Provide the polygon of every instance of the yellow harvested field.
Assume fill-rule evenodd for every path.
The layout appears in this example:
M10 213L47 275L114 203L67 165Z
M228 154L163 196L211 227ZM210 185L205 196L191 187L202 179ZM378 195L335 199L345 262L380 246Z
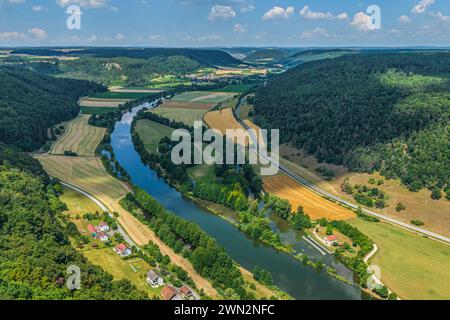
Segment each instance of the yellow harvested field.
M58 155L63 155L65 151L70 151L74 152L79 156L91 157L95 156L95 150L105 135L106 129L89 125L88 122L90 115L80 115L69 123L65 133L52 147L49 154Z
M306 214L310 216L312 220L317 220L322 218L326 218L332 220L346 220L355 218L355 214L351 210L347 209L320 196L305 187L301 186L289 177L285 175L263 177L264 184L264 188L268 193L277 195L281 198L288 200L291 204L294 210L300 206L304 208Z
M90 98L80 99L79 105L83 107L118 107L129 101L131 101L131 99L106 99Z
M225 110L214 111L208 112L204 117L204 122L211 128L223 135L225 135L227 129L234 130L239 129L243 130L245 137L240 137L241 139L245 139L245 145L248 145L249 141L249 137L246 132L244 128L235 118L232 109L223 109Z

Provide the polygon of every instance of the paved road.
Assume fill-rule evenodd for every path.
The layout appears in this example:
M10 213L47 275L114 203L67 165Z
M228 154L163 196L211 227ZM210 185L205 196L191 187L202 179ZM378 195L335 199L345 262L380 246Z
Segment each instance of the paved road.
M416 226L414 226L396 219L375 212L368 209L362 208L362 211L366 214L377 218L381 220L403 228L416 233L444 243L450 245L450 238ZM356 210L359 206L332 194L320 188L301 177L285 166L281 164L278 164L279 169L299 184L324 197L350 208ZM239 117L239 109L242 105L243 99L241 99L234 113L237 119L247 131L251 128ZM260 153L260 157L268 161L270 160Z
M59 181L61 185L62 185L82 194L87 197L100 207L100 209L107 213L113 218L114 218L109 209L99 200L87 192L77 187L62 181ZM134 243L134 242L123 229L118 223L118 228L117 230L123 237L126 242L132 246L135 246L139 251L139 246Z

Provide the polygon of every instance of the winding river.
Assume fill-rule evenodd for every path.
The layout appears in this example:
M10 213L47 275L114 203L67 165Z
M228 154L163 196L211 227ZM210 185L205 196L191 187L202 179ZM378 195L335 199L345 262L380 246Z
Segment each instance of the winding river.
M111 144L116 157L123 168L129 173L132 182L146 191L169 210L185 219L195 223L217 240L234 260L248 270L252 270L256 266L262 267L271 273L275 284L281 289L297 299L336 299L345 300L362 298L362 291L356 286L351 286L333 278L324 271L318 271L305 265L300 261L288 254L281 253L271 247L249 238L230 223L220 217L213 214L182 197L180 193L160 178L153 170L142 163L139 154L135 151L131 137L131 123L137 112L143 108L153 106L149 103L145 103L124 114L121 120L116 123L115 128L111 136ZM273 228L280 232L283 240L288 240L293 244L296 251L305 253L312 258L317 258L321 257L318 252L301 239L296 233L285 226L282 221L274 220L272 224ZM341 274L351 279L351 273L340 264L335 261L333 257L327 256L322 260L328 265L333 267Z

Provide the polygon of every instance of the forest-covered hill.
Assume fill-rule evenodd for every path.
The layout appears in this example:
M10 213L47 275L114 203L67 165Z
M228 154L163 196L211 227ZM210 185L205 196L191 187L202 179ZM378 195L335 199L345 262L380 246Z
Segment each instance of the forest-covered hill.
M188 58L204 66L233 66L242 63L222 50L202 49L178 48L80 48L80 50L72 51L65 50L61 48L21 48L13 51L12 54L27 54L39 56L88 56L100 58L112 58L123 57L137 59L148 59L156 57L173 57L175 56Z
M0 67L0 122L0 142L15 146L27 151L39 148L47 140L47 129L60 122L72 119L79 113L78 98L92 93L107 90L102 86L91 82L65 79L58 79L17 67Z
M256 121L261 127L280 128L283 142L290 141L314 155L321 161L345 165L355 171L370 172L377 169L387 177L397 177L413 191L426 187L432 190L434 198L439 198L443 189L450 195L450 142L449 138L450 112L450 53L440 52L420 53L354 54L335 59L312 62L299 66L275 78L257 92L255 100Z

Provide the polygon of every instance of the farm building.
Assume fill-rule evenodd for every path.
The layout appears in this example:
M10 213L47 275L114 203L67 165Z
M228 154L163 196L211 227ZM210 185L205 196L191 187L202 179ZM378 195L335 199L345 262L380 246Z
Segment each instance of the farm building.
M90 225L87 225L87 229L90 234L95 237L97 232L97 230L92 224L88 224Z
M153 270L150 270L147 274L146 282L153 288L156 288L163 285L164 284L164 280L163 279L158 273Z
M109 238L107 234L103 232L99 232L98 234L97 232L96 238L103 242L105 242L109 241Z
M325 244L330 247L333 246L334 243L337 243L337 239L338 240L336 235L329 235L331 236L327 236L323 239Z
M102 222L98 225L97 229L102 232L109 232L110 230L110 228L108 224L104 222Z
M167 285L161 290L161 294L164 300L183 300L183 299L178 293L177 289L172 286Z
M185 299L189 299L189 298L193 297L193 294L191 290L186 286L182 286L179 290L179 292Z

